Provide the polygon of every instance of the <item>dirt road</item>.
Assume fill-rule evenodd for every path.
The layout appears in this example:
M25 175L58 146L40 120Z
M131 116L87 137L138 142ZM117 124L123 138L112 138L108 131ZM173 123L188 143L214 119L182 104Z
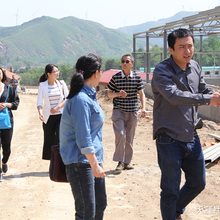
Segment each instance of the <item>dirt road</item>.
M50 181L48 174L49 162L41 160L42 148L42 125L38 118L36 106L37 95L24 95L20 94L21 103L18 110L14 111L15 123L15 127L12 145L12 153L8 163L9 167L8 173L3 176L4 181L0 183L1 194L0 205L0 220L49 220L47 219L59 220L64 219L69 220L74 219L74 203L70 187L68 183L57 183ZM146 220L161 219L159 206L160 182L160 172L157 162L157 155L154 141L152 139L152 112L144 119L139 119L134 144L134 156L131 164L135 166L135 170L125 171L118 175L114 171L117 164L111 160L114 150L114 136L111 119L112 103L103 93L99 93L98 99L105 113L105 120L103 136L103 140L105 151L105 160L104 167L106 174L106 184L108 200L108 206L105 212L104 220ZM187 208L183 216L183 220L199 219L215 220L220 219L220 177L219 164L207 164L207 187ZM208 135L208 133L219 134L219 126L213 122L205 121L206 124L212 124L212 130L208 128L203 128L199 133L203 143L208 140L213 141ZM153 100L146 100L147 105L147 110L152 111Z

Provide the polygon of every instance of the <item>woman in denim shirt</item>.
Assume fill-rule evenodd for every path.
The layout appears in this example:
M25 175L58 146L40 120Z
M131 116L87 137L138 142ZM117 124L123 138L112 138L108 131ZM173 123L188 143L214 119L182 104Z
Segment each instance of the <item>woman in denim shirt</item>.
M66 167L66 172L67 178L71 186L73 195L75 200L75 219L79 220L86 219L94 219L99 220L103 219L103 215L107 203L105 185L105 174L102 165L103 155L102 134L104 118L104 115L100 105L97 101L95 88L98 84L102 74L101 65L101 58L93 54L89 54L80 57L76 64L76 74L72 76L70 91L66 102L61 120L60 129L60 151L62 159Z

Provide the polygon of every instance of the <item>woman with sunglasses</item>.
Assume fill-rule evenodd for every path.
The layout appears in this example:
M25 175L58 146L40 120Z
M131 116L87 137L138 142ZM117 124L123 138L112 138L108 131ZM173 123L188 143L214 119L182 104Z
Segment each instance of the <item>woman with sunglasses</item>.
M61 117L65 103L65 99L68 94L68 90L66 84L63 80L58 81L60 70L59 72L58 67L52 64L48 64L45 68L45 73L40 77L38 82L39 86L38 91L37 107L39 115L39 119L43 122L44 137L43 152L42 159L46 160L50 160L51 156L51 146L59 144L59 129Z
M101 65L101 58L93 54L87 54L79 58L76 64L76 74L74 74L71 81L70 90L61 120L60 131L60 151L62 159L66 167L66 172L67 178L71 186L73 195L75 200L75 219L91 219L102 220L107 203L106 198L104 171L102 167L103 153L102 134L104 118L104 114L96 98L96 93L95 88L98 84L102 74Z

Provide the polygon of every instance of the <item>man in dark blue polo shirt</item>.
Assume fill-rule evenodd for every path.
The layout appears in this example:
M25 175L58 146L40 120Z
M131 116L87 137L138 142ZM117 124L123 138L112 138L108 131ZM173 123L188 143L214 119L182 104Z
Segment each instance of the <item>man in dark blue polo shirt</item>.
M14 78L16 77L13 75L12 74L12 79L10 81L10 86L11 84L13 88L14 86L16 93L17 91L18 80Z
M116 169L117 171L121 171L124 169L128 170L133 168L130 164L133 154L133 141L136 129L139 103L137 95L139 93L141 103L142 107L141 113L141 117L146 117L144 87L140 76L136 72L131 71L134 61L132 54L124 54L121 59L122 70L114 75L110 81L108 85L108 96L113 98L113 111L112 115L113 127L115 135L115 150L113 160L118 162Z
M200 121L197 120L197 110L199 105L213 105L220 106L220 93L212 91L207 85L201 75L201 69L197 62L191 59L194 51L194 38L192 32L186 29L178 29L169 34L168 39L168 45L171 56L163 61L157 64L153 74L152 85L152 90L154 94L153 121L153 137L156 141L158 156L158 161L161 171L161 199L160 206L163 220L170 220L181 219L180 215L184 212L185 208L204 188L206 183L205 176L205 165L203 153L198 135L196 129L201 128ZM186 182L180 190L181 170L185 172Z

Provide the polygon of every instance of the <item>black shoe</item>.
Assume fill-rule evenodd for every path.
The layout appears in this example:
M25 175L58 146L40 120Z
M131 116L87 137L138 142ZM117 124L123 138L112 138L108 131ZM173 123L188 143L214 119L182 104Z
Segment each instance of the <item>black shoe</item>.
M7 164L2 164L2 170L5 174L8 170L8 168Z
M118 164L116 168L116 171L122 171L124 168L124 163L120 162L118 162Z
M124 170L130 170L135 168L129 164L124 164Z

